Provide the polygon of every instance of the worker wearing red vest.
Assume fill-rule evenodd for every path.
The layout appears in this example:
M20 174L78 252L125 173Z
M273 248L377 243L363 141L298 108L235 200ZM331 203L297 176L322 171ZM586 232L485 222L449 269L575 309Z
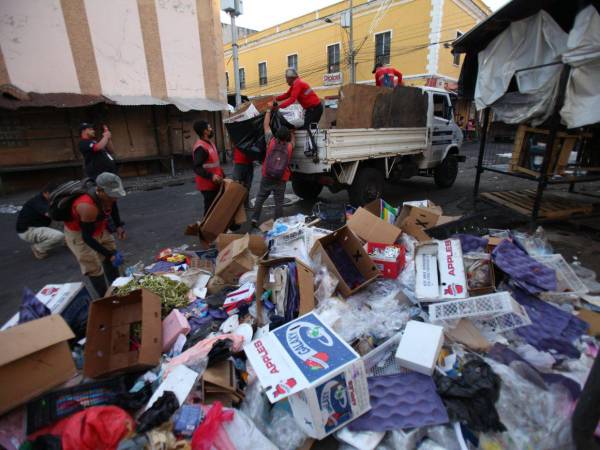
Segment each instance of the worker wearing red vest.
M193 167L195 174L195 180L197 189L202 193L204 201L204 215L209 210L218 192L219 186L224 178L224 173L220 165L219 156L214 143L210 140L214 135L213 129L209 123L203 120L194 122L193 127L199 138L195 143L193 147Z
M384 67L382 63L378 62L375 66L372 72L375 76L375 80L376 86L395 87L402 84L402 73L396 69L392 67Z

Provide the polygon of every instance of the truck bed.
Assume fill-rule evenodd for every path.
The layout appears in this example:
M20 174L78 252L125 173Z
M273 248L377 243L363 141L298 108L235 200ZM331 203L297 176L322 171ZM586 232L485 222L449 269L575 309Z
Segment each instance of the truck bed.
M305 143L307 136L305 131L296 131L296 141L292 157L291 167L294 172L307 173L319 173L329 170L332 164L350 162L360 160L422 153L427 147L427 127L417 128L355 129L338 129L320 130L316 137L318 149L318 163L313 162L313 158L307 158L304 154Z

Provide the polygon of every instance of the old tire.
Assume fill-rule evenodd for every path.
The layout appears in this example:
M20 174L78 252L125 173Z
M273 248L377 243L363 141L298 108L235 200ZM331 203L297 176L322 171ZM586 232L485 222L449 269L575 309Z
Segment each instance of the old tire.
M437 187L442 188L446 188L451 187L454 183L457 177L458 173L458 159L453 155L447 155L440 165L434 169L434 180Z
M323 186L305 179L292 179L292 187L295 194L301 198L307 200L316 200L321 192L323 188Z
M350 203L354 206L361 206L374 200L382 196L384 184L384 175L378 170L367 166L366 168L360 169L356 176L352 185L350 186L349 191Z

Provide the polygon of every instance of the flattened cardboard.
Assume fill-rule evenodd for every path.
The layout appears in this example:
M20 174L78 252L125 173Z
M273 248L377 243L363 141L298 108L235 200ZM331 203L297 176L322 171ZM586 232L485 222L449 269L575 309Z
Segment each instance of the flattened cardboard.
M243 219L238 210L243 204L248 192L246 188L241 184L226 178L221 185L218 193L211 207L200 222L193 225L189 225L186 230L186 234L197 233L200 239L202 245L207 246L217 238L222 233L224 233L237 216L237 220Z
M416 238L418 241L423 242L427 241L431 239L425 230L436 225L441 215L435 208L421 208L408 205L404 205L401 210L396 221L396 226L400 228L405 232Z
M260 257L264 256L268 249L267 245L265 241L262 236L256 235L249 235L249 244L248 248L255 256ZM223 250L228 245L233 241L238 240L242 238L247 235L228 233L223 233L218 236L216 240L216 247L219 252Z
M156 294L144 289L139 289L125 296L112 296L99 299L91 303L87 327L87 336L84 355L84 376L92 378L97 378L117 373L147 369L155 366L159 363L162 352L162 337L161 300ZM131 325L141 323L141 342L138 349L134 349L131 345Z
M265 325L262 320L263 316L263 307L262 296L264 292L264 285L270 267L275 266L294 261L296 263L298 278L300 300L299 305L299 317L311 311L315 308L314 288L314 274L310 268L298 259L287 257L261 261L258 266L256 286L256 299L257 321L259 326Z
M248 234L240 239L234 240L221 251L218 254L216 260L215 274L229 284L235 284L239 281L239 277L253 268L257 258L252 253L249 248L250 242L250 237Z
M578 317L588 323L590 327L588 331L589 335L594 336L600 336L600 314L590 310L586 309L581 309L578 313Z
M360 240L347 226L345 226L317 240L310 252L311 258L320 257L323 264L338 278L339 282L337 288L341 295L346 298L364 287L376 279L380 274L379 270L373 262L364 248ZM353 289L348 286L343 279L337 268L327 253L325 249L328 245L336 240L340 241L342 247L353 260L357 268L365 279L365 282Z
M402 230L386 222L360 206L347 222L347 226L359 237L366 242L376 242L386 244L394 244L400 237Z
M369 397L364 363L357 353L334 332L323 323L317 314L312 312L286 324L247 344L244 350L270 402L274 403L287 398L298 426L311 437L320 439L342 427L370 409Z
M491 347L491 343L483 336L479 330L470 320L463 318L458 323L456 327L451 329L444 329L444 335L451 340L462 344L474 351L486 351Z
M28 401L65 382L77 373L67 341L75 336L63 318L58 315L50 315L0 332L0 403L0 414Z
M415 247L415 263L416 279L415 290L416 298L422 301L435 301L467 298L468 293L461 246L458 239L447 239L442 241L432 241L420 244Z

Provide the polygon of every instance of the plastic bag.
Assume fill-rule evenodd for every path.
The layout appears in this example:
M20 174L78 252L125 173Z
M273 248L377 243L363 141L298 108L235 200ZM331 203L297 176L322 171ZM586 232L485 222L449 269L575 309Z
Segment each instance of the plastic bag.
M270 404L265 395L263 395L260 384L257 379L256 380L248 385L245 391L245 397L239 409L246 414L256 425L261 432L265 433L269 425Z
M39 300L36 296L28 287L23 288L22 302L19 309L19 319L18 324L22 324L51 314L50 309Z
M234 413L233 410L224 411L222 403L216 401L207 413L201 424L195 431L192 438L192 450L211 450L215 441L218 437L220 427L224 422L233 420Z
M536 230L532 236L525 233L514 231L512 233L514 238L519 246L531 256L546 255L554 254L554 251L547 239L543 228L540 225Z
M137 432L140 433L144 433L156 427L169 420L180 406L176 395L171 391L165 391L163 395L157 399L151 407L142 413L138 419Z
M296 128L301 128L304 124L304 109L299 103L295 103L285 108L281 108L277 110L289 124Z
M559 384L548 385L546 389L541 389L515 372L511 367L486 358L487 362L502 381L502 387L496 406L499 415L508 430L504 433L496 435L496 439L503 443L504 448L522 450L537 448L572 448L571 427L571 413L572 403L568 390Z
M308 436L302 431L289 411L285 409L285 405L290 405L285 402L278 402L273 408L271 412L270 425L267 431L267 437L281 450L294 450L301 447Z
M333 296L337 287L339 280L333 275L329 271L326 266L321 266L315 273L314 283L315 285L315 289L314 294L317 301L317 305L319 304L327 298L329 298Z
M556 362L553 356L549 353L538 350L529 344L522 344L513 348L519 355L536 368L542 371L550 371L552 367Z
M461 377L453 378L435 373L434 378L438 392L446 407L451 420L459 421L467 424L473 431L504 431L505 429L494 406L498 399L500 388L500 379L486 362L480 359L473 359L462 365Z
M230 422L224 422L222 425L235 449L238 450L253 450L257 449L264 450L277 450L277 448L258 428L241 410L234 410L233 420Z
M578 261L571 262L571 267L575 273L587 287L589 291L589 294L596 294L600 293L600 283L596 281L597 274L593 270L586 268Z

